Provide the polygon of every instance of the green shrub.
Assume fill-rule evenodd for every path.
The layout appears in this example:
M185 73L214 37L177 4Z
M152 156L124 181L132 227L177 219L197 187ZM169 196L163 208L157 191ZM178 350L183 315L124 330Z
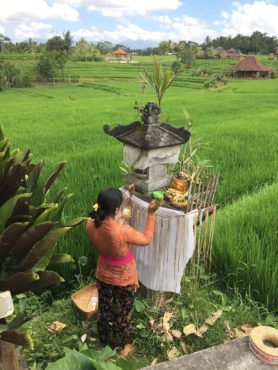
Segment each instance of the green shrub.
M53 172L44 179L41 173L44 163L32 164L30 150L21 151L17 150L11 151L9 140L4 138L2 131L0 132L0 258L0 290L9 290L14 293L46 287L63 281L62 277L54 271L45 270L50 266L66 262L72 262L72 258L66 254L56 256L54 252L58 240L74 227L85 219L81 218L65 223L63 217L64 207L72 194L65 194L65 188L50 197L49 191L64 166L65 162L59 163Z

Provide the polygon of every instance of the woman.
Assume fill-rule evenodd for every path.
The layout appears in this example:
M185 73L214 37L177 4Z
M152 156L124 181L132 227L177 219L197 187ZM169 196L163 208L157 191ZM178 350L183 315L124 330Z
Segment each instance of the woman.
M158 206L154 201L149 204L148 213L145 229L143 233L138 232L130 226L120 223L114 219L119 213L122 200L122 193L119 189L110 188L99 193L97 203L94 207L94 211L90 214L91 218L87 222L86 229L87 235L92 245L98 249L99 255L96 273L98 291L99 295L98 318L98 327L99 337L102 344L107 344L113 348L118 347L121 355L126 356L132 351L133 346L127 343L128 335L130 327L130 319L134 301L135 291L139 285L138 281L136 265L130 245L145 246L149 245L153 237L155 218L154 214Z

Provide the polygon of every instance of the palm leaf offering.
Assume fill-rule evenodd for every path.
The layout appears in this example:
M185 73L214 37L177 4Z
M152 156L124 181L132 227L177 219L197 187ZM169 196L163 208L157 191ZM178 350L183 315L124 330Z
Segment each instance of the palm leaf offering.
M158 62L156 58L154 58L153 69L152 73L147 72L149 71L144 70L144 72L141 76L145 83L148 85L155 91L159 105L160 106L161 106L161 102L164 95L167 90L171 85L177 76L177 74L173 75L170 69L166 69L164 73L163 72L162 66L160 62Z

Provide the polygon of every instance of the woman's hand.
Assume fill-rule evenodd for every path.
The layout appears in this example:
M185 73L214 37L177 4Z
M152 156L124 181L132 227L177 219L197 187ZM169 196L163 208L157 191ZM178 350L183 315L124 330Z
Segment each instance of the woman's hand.
M151 200L150 204L149 202L148 210L148 214L152 214L153 215L161 205L163 203L153 200Z

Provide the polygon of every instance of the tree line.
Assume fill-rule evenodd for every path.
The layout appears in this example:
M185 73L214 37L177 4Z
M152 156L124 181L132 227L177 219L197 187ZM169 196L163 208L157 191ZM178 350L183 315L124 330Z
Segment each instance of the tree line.
M150 55L154 54L158 55L173 54L178 54L186 48L194 46L196 58L217 58L217 48L222 48L226 50L233 48L234 49L238 49L244 54L268 54L273 53L278 46L278 40L276 36L270 36L266 33L255 31L249 36L239 34L233 37L229 36L220 36L214 39L207 36L203 43L198 43L190 41L186 41L182 40L177 42L170 40L162 40L156 48L149 48L142 50L136 50L139 54L146 55Z
M228 36L222 36L212 39L207 36L203 43L182 40L178 42L170 40L162 40L157 47L143 49L131 50L123 45L119 44L113 45L110 41L105 41L93 43L87 42L83 37L75 43L69 30L61 36L56 35L49 39L44 43L39 43L30 39L26 41L13 43L10 38L0 33L0 88L30 86L34 73L24 71L21 67L9 62L2 58L7 53L31 53L37 55L37 62L35 66L35 70L36 80L41 82L54 81L58 78L65 80L65 66L68 62L68 76L69 82L78 80L79 76L71 76L70 67L70 61L102 61L106 55L121 47L129 52L133 51L140 55L160 55L171 54L176 55L177 59L173 64L172 68L175 72L182 67L190 68L196 59L226 58L225 50L232 49L238 49L244 54L268 54L273 53L278 46L278 41L277 37L256 31L250 36L246 36L239 34L234 37Z

